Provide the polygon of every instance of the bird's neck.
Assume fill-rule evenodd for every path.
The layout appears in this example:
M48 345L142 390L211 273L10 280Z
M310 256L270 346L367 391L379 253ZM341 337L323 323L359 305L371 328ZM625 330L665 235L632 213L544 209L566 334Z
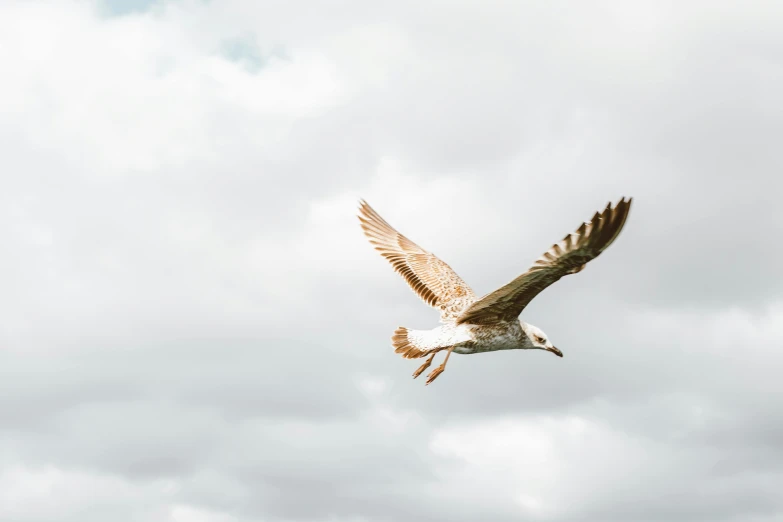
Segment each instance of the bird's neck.
M522 330L520 341L523 349L531 349L535 347L530 337L529 333L529 324L524 322L520 320L521 332Z

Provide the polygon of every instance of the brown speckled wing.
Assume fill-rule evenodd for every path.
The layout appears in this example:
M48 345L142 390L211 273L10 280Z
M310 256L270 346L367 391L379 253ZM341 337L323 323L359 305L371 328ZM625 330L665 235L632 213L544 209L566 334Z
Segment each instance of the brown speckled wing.
M613 209L610 202L601 214L597 211L589 223L584 223L573 233L568 235L560 242L554 245L536 261L529 270L506 285L476 301L463 312L457 320L457 324L490 324L500 321L510 321L516 318L524 309L540 292L566 275L580 272L587 263L598 256L616 239L623 227L630 209L632 198L622 198Z
M390 226L366 201L360 200L359 217L363 231L373 245L391 264L396 271L400 273L417 295L428 305L441 310L441 319L446 321L454 319L462 310L476 299L474 292L454 271L450 266L431 253L423 249Z

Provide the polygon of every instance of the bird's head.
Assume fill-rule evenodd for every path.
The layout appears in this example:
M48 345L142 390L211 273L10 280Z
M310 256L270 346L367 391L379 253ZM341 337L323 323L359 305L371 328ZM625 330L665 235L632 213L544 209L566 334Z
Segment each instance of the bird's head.
M532 349L539 349L548 351L560 357L564 357L561 351L553 345L545 333L538 327L520 321L523 330L528 338L529 347Z

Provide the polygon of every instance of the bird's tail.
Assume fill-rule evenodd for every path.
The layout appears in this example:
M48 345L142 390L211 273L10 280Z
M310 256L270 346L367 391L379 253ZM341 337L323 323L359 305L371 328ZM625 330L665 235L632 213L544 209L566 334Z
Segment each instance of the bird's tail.
M392 337L392 344L396 353L400 354L405 358L419 358L427 356L434 352L454 346L472 340L469 332L464 328L456 328L452 325L442 325L431 330L411 330L404 327L397 328Z
M420 358L425 356L431 347L422 345L422 336L416 335L416 331L410 330L404 327L398 327L395 331L392 337L392 344L396 353L400 354L405 358Z

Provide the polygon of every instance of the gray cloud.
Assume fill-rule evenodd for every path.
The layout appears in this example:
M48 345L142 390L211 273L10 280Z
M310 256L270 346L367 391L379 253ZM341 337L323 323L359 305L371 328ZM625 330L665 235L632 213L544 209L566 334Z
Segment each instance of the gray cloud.
M781 161L776 141L781 134L781 9L774 1L737 5L606 2L589 8L572 2L470 4L430 2L277 5L234 0L225 2L51 3L9 2L0 7L0 56L7 65L0 102L0 151L3 156L0 227L7 253L0 257L0 519L15 521L88 520L232 521L425 520L775 520L783 512L776 486L783 474L780 403L781 282L777 274ZM409 378L417 363L400 359L387 345L394 327L430 328L437 321L365 241L352 214L357 196L366 197L395 227L451 264L481 294L509 281L550 245L621 194L636 197L632 214L619 241L584 271L549 288L525 311L525 319L542 327L566 354L562 360L538 352L455 357L433 387Z

